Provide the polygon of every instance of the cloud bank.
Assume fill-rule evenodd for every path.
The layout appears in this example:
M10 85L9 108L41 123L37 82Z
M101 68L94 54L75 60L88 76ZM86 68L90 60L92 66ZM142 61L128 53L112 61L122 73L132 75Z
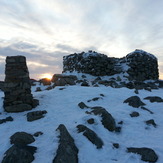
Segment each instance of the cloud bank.
M85 1L73 0L34 0L17 0L13 1L9 0L2 0L0 3L1 10L0 11L0 29L1 33L0 38L0 66L3 67L4 65L3 61L5 56L10 55L25 55L27 58L32 77L38 78L40 73L58 73L62 71L62 57L68 54L87 50L91 49L100 52L104 53L110 56L121 57L136 49L142 49L155 55L159 59L160 75L163 75L163 46L162 48L163 40L163 0L152 1L154 0L115 0L117 1L109 0L89 0ZM1 69L0 73L3 74L3 69Z

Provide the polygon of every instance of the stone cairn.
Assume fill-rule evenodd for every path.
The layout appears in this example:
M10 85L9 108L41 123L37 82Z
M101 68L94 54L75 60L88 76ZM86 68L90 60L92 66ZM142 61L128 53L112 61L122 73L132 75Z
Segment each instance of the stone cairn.
M88 51L87 53L83 52L77 54L77 53L66 56L63 57L63 72L71 72L75 71L79 73L85 73L90 74L94 76L111 76L117 74L121 74L121 73L125 76L127 76L129 80L131 80L142 81L151 79L153 80L157 80L159 76L157 58L153 55L142 50L137 49L133 52L128 54L126 57L120 58L109 57L103 54L92 51Z
M4 96L5 94L4 101L4 108L6 112L20 112L30 110L35 107L39 104L39 101L35 99L33 99L33 97L31 93L31 87L28 69L26 63L26 58L23 56L9 56L6 58L6 62L5 75L6 75L4 85Z

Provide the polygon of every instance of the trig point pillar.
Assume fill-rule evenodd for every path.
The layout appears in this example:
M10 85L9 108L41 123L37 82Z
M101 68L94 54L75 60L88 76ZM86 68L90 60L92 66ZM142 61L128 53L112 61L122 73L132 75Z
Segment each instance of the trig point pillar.
M8 56L6 59L5 75L4 94L5 95L4 100L4 107L5 111L10 112L20 112L30 110L35 107L39 104L39 101L35 99L33 99L33 97L31 93L31 86L30 82L29 73L26 63L26 58L23 56Z

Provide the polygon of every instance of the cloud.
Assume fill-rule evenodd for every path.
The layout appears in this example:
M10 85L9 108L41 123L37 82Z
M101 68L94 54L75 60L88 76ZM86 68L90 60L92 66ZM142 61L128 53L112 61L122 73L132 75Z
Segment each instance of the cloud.
M62 56L71 53L88 50L94 50L115 57L122 57L135 49L143 49L156 55L159 60L162 60L163 28L163 14L162 10L163 6L163 0L152 1L154 0L115 0L117 1L109 0L102 1L100 0L89 0L85 1L73 0L61 0L57 1L51 0L21 0L11 1L7 0L5 1L0 1L1 10L0 11L0 29L1 33L0 40L0 55L14 55L21 54L27 56L31 59L35 60L40 64L48 64L50 65L54 64L58 65L62 60ZM61 63L58 67L62 67Z

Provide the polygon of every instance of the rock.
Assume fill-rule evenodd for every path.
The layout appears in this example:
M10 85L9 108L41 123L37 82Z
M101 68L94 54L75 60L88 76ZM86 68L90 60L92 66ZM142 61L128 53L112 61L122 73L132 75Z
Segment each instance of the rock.
M46 88L46 90L50 90L54 88L51 86L50 86Z
M98 101L98 100L103 98L100 97L96 97L92 99L87 101L88 102L94 101Z
M153 112L146 108L142 106L141 109L148 111L150 114L155 114Z
M48 112L45 110L41 111L35 111L27 113L27 121L31 122L32 121L40 119L44 117L44 113L45 114Z
M34 142L35 140L33 136L32 135L25 132L16 132L15 134L10 137L10 143L15 145L24 146L28 144L30 144Z
M54 85L56 86L60 86L71 85L75 85L76 83L75 82L77 79L77 77L73 75L68 75L58 74L54 74L51 81L56 84Z
M0 119L0 124L5 123L9 121L13 121L13 118L10 116L4 119Z
M5 112L21 112L25 111L30 110L32 109L34 104L32 103L34 102L33 97L31 93L31 82L29 78L29 74L28 69L26 62L26 58L23 56L8 56L6 59L5 77L4 88L4 93L5 95L3 104Z
M86 121L90 124L94 124L95 122L93 118L91 118Z
M154 102L163 102L163 99L161 97L155 96L149 96L143 99L148 100L153 103Z
M144 106L146 104L142 102L138 96L131 96L131 97L125 100L124 103L127 103L131 106L137 108L141 106Z
M81 86L85 86L88 87L89 86L88 82L84 81L81 83Z
M153 149L142 147L144 148L139 148L129 147L131 148L127 148L127 152L132 153L138 154L141 155L141 160L148 162L156 162L158 160L158 156L157 155Z
M121 121L119 122L117 123L121 125L123 124L123 121Z
M79 134L81 132L83 132L83 135L90 141L95 145L96 145L97 149L102 148L103 144L103 140L102 142L101 138L98 137L96 133L92 130L83 125L79 125L77 126Z
M117 143L113 143L113 147L117 149L119 148L119 144Z
M135 89L134 93L135 91L135 94L139 94L139 93L138 89Z
M152 119L145 121L147 125L153 125L155 128L157 126L154 120Z
M30 146L18 146L14 145L8 149L5 153L5 155L2 161L2 163L32 163L33 159L34 161L34 156L33 156L37 149L36 147Z
M81 109L88 108L89 108L84 102L80 102L78 105Z
M42 133L44 132L39 131L35 133L34 132L33 136L37 137L44 134Z
M138 117L139 115L139 113L137 112L133 112L129 115L132 117Z
M6 106L5 109L6 112L21 112L25 111L32 110L32 105L26 104L20 104L16 105Z
M75 144L74 141L74 140L69 133L66 128L63 124L60 124L57 130L59 130L60 134L59 147L58 145L57 153L53 161L53 163L78 163L78 149Z
M42 78L44 79L40 79L39 82L43 84L44 86L49 85L51 85L51 80L47 78Z
M116 124L114 119L111 114L107 112L104 108L100 107L92 107L91 109L93 110L89 113L92 113L96 115L100 115L102 118L101 123L102 121L103 126L110 131L111 131L111 132L116 130Z
M39 92L42 91L40 87L37 87L35 91L35 92Z

